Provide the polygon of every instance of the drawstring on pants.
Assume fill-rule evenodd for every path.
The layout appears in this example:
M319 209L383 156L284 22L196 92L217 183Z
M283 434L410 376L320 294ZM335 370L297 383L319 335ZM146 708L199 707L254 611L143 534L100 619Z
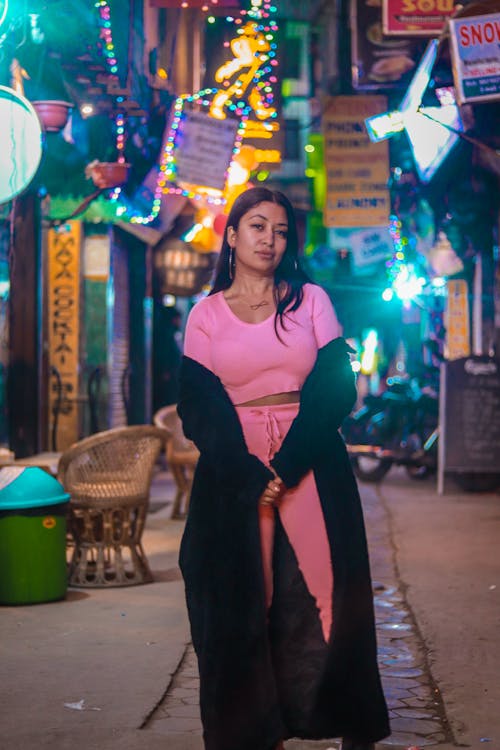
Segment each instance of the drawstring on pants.
M265 420L266 442L266 455L268 464L281 444L282 436L278 422L272 410L268 409L255 409L255 408L251 410L252 415L263 416Z

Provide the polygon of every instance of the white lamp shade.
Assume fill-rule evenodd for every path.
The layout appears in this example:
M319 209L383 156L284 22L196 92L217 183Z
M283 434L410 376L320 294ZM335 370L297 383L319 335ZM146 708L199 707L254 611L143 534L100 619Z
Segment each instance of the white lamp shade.
M42 130L37 114L29 101L12 89L0 85L0 204L9 201L24 190L32 180L38 168L42 153Z

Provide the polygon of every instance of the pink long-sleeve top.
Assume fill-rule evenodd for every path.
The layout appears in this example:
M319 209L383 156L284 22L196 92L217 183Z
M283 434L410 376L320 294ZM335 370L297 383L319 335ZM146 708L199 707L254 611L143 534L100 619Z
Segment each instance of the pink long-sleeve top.
M286 314L284 329L278 321L279 339L276 334L274 324L274 312L261 323L248 323L241 320L233 313L222 291L204 298L195 305L189 315L186 327L184 343L184 354L202 364L218 376L234 404L240 404L272 394L299 391L315 363L318 349L343 333L329 297L321 287L307 282L303 288L303 301L297 310Z

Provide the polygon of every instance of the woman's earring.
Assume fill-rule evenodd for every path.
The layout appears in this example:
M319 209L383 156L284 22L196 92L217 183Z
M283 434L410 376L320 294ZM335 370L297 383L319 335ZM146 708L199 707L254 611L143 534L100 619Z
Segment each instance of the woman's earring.
M294 270L297 271L298 269L298 262L296 258L294 260Z
M233 273L234 255L234 249L231 245L229 255L229 267L228 269L229 273L229 277L232 281L233 277Z

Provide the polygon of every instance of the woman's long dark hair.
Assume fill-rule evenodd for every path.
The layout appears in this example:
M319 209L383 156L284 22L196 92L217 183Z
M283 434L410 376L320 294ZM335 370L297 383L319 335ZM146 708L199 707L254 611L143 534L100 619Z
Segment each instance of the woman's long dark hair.
M230 248L227 237L227 228L231 227L237 231L241 218L254 207L263 202L268 202L283 206L286 212L288 223L287 242L286 249L281 261L274 274L274 297L276 305L275 328L277 333L277 321L285 328L284 319L285 313L295 311L301 304L303 297L303 284L311 281L299 266L298 253L298 237L294 210L289 200L283 193L263 187L255 187L247 190L238 196L233 205L228 216L221 249L215 270L213 286L209 294L214 294L229 288L232 284L229 267L230 257Z

